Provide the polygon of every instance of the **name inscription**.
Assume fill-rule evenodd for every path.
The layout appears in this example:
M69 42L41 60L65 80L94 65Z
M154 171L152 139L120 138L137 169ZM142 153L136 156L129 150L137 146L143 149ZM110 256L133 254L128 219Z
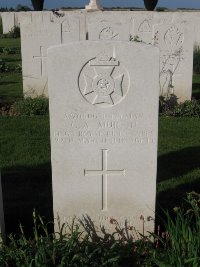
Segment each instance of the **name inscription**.
M67 114L65 114L65 119L64 128L62 125L62 129L55 129L53 138L55 142L60 143L67 143L90 144L103 144L126 143L149 144L155 143L153 131L147 127L144 123L143 113L112 114L108 114L102 113L96 114L82 113L84 114L74 113Z

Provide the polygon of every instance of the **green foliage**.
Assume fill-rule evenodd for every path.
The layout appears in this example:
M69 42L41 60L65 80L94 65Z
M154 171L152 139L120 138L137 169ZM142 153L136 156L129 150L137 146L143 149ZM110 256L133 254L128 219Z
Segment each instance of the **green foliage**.
M22 5L18 4L16 8L16 11L31 11L31 10L28 6L24 5Z
M1 34L0 37L1 38L20 38L20 28L16 26L14 26L10 32L5 34Z
M15 48L5 47L0 47L0 54L9 55L20 54L21 53L20 48L17 48L13 47Z
M33 232L33 238L27 238L21 225L20 226L21 233L17 239L12 235L9 236L9 242L7 246L4 243L0 248L0 266L25 267L41 267L39 266L48 267L54 266L65 267L100 267L142 266L137 264L138 258L139 258L133 250L133 244L125 242L122 240L118 240L110 239L111 235L105 235L101 237L97 235L93 236L92 229L88 232L84 232L80 223L78 224L73 221L71 225L62 225L56 234L48 234L48 226L44 224L44 220L33 212L33 219L34 223Z
M163 12L169 9L165 7L158 7L157 6L156 11L161 12Z
M167 99L163 97L160 97L159 106L159 111L161 115L179 117L200 117L200 99L198 100L192 99L194 100L188 101L186 101L182 103L175 103L171 102L171 99Z
M107 234L103 228L101 233L96 231L92 221L88 220L88 217L81 221L74 219L70 225L66 224L60 225L58 218L58 223L59 229L55 234L49 232L49 224L45 224L43 219L33 211L33 233L31 238L26 236L22 225L20 225L20 233L17 237L10 234L8 245L2 243L0 249L0 266L5 267L9 266L16 267L41 267L39 266L48 267L54 266L65 267L125 267L129 266L136 267L147 266L168 267L200 267L200 194L193 192L188 194L186 199L181 207L174 207L175 217L174 219L166 211L166 222L164 222L166 231L158 234L151 233L150 238L140 235L140 239L136 241L127 234L125 229L119 227L115 220L109 222L116 225L114 234ZM115 234L118 238L115 240Z
M174 208L175 216L175 220L166 212L167 220L165 224L166 232L162 233L162 237L154 235L157 240L157 248L152 251L152 258L150 261L155 264L150 266L166 267L170 266L177 267L200 267L200 194L193 192L187 195L187 199L183 203L182 207L178 207Z
M5 39L0 39L0 115L1 113L1 107L3 107L4 106L7 111L7 104L13 104L17 99L22 98L23 92L22 84L21 63L20 42L20 38L13 39L9 38L3 38Z
M15 65L10 65L6 64L4 60L0 59L0 73L11 72L21 72L22 68L21 64Z
M194 50L193 59L193 69L194 73L199 73L200 75L200 47L198 46L196 46Z
M48 115L49 106L48 101L48 99L42 96L34 98L28 97L22 100L17 101L14 105L14 110L20 115L28 116L43 115Z

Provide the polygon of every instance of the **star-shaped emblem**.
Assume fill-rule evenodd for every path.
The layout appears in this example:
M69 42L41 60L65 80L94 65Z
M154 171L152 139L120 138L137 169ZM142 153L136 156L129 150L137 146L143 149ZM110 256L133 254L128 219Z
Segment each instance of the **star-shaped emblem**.
M124 74L119 74L114 72L116 67L111 66L104 68L106 67L96 66L93 69L95 74L93 77L87 74L84 74L85 83L84 96L93 104L103 104L114 105L116 101L118 103L119 99L123 97L122 84Z

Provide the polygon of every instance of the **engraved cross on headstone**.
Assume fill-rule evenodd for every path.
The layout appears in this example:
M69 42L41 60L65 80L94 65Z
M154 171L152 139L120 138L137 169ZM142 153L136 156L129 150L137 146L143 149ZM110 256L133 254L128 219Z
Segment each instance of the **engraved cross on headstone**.
M107 210L107 177L110 175L116 175L125 176L125 169L121 170L108 170L107 164L108 160L108 149L102 149L102 169L100 170L84 170L84 176L101 176L102 178L102 210Z
M38 56L33 56L34 59L39 59L40 60L41 68L40 66L41 70L41 76L44 76L44 60L46 60L47 56L44 56L44 47L42 46L40 46L40 55Z

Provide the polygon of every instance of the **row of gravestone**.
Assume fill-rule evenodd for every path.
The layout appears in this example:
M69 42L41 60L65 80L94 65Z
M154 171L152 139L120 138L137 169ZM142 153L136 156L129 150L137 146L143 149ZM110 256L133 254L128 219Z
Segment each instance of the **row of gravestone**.
M48 96L47 79L47 68L46 64L47 48L54 45L68 43L73 41L88 40L129 40L131 35L133 41L139 41L159 47L161 52L160 59L160 94L166 97L174 96L178 102L180 102L191 99L192 87L193 51L194 44L200 40L200 32L198 28L198 12L160 12L132 11L104 11L92 12L78 11L56 12L22 12L16 13L21 25L22 66L23 70L23 87L24 95L34 97L42 94ZM8 12L1 15L4 20Z
M128 236L134 235L135 230L143 234L154 231L156 184L157 143L158 135L158 105L160 86L162 79L169 83L169 88L178 95L178 86L181 82L183 91L186 82L192 75L192 62L193 32L184 17L174 13L168 13L164 19L155 22L157 13L151 13L149 20L143 17L138 13L141 23L134 17L128 17L128 12L93 12L85 19L81 12L71 13L59 17L54 15L50 22L42 14L28 23L21 23L21 31L23 66L23 80L30 81L41 80L48 84L50 118L51 152L53 195L54 217L60 216L60 222L72 224L74 216L83 220L85 227L95 229L98 235L101 232L114 233L116 228L124 228ZM135 39L142 39L148 43L152 43L157 47L139 42L130 42L128 37L131 33ZM82 38L80 27L85 28L85 38Z
M130 18L126 12L93 12L85 19L85 27L88 40L82 40L79 33L79 39L71 40L78 28L74 14L51 21L48 25L51 30L46 29L44 45L40 45L40 54L32 55L32 60L40 60L40 76L48 77L48 84L50 119L51 151L53 198L54 217L60 216L60 222L71 225L75 217L82 220L86 229L91 229L98 235L113 234L118 229L124 229L123 234L138 239L137 231L144 235L154 231L156 187L158 126L158 112L159 94L162 82L168 83L168 88L182 100L191 97L193 37L194 35L184 16L176 13L164 15L160 21L155 12L147 18L141 18L141 13ZM41 36L41 27L34 33L37 24L28 31L31 25L25 24L22 28L22 45L25 32L27 39L36 40L37 35ZM59 45L48 48L45 42L55 34L58 34ZM130 34L137 39L141 39L148 44L129 41ZM44 56L47 58L49 68L45 67ZM59 228L55 219L55 230ZM115 237L120 238L120 230ZM185 83L191 90L186 89ZM79 21L83 22L78 14Z
M48 77L51 147L52 182L53 190L53 204L56 233L63 223L70 226L75 223L81 223L85 228L93 231L93 236L99 236L111 234L116 238L123 238L125 233L126 238L138 239L140 236L138 232L144 235L154 231L155 211L157 156L158 126L159 80L159 49L149 45L138 43L132 43L128 41L79 41L53 47L47 49L48 67L47 73ZM3 239L5 239L5 231L0 178L0 229ZM63 231L70 231L68 227L64 227Z

